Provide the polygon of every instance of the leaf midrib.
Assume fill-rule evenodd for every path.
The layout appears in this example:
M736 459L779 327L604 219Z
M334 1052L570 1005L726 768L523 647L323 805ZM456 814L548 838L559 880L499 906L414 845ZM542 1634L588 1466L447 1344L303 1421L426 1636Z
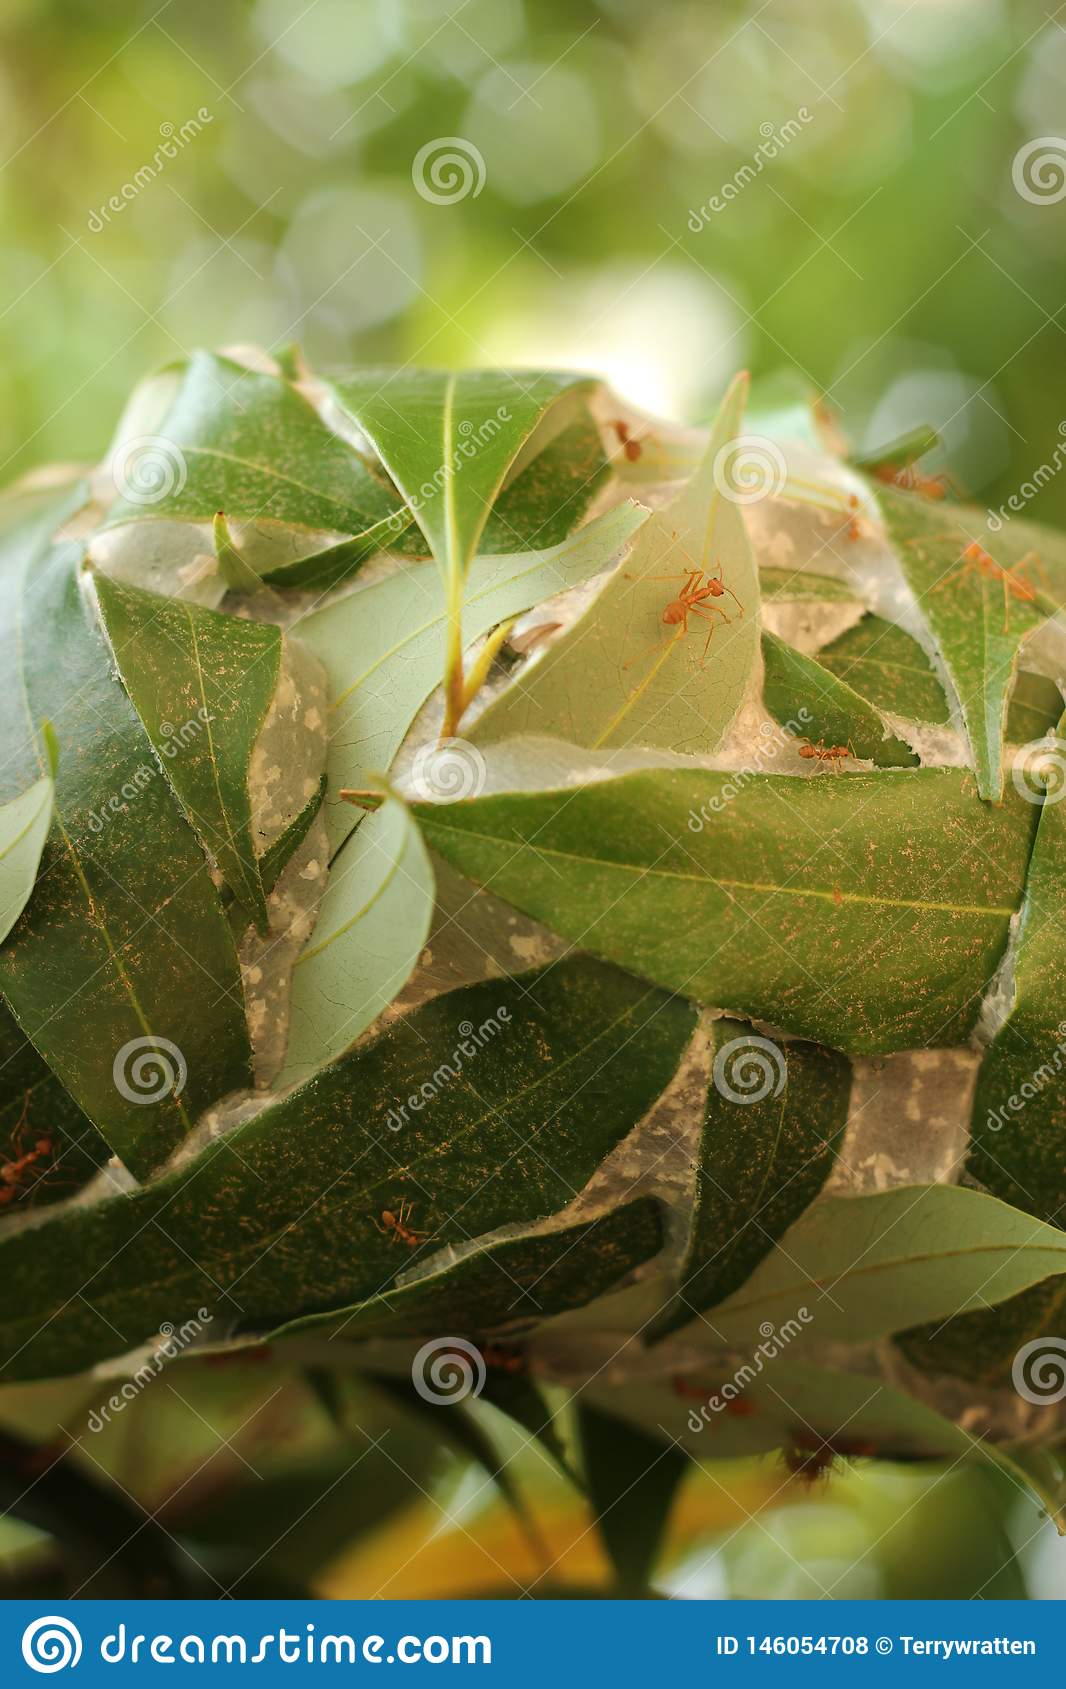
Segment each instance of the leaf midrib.
M917 911L1010 918L1017 912L1014 907L990 905L986 906L872 896L860 893L787 886L772 883L752 882L710 875L700 875L638 863L623 862L589 856L548 846L537 841L536 853L584 865L619 870L644 878L653 877L669 878L706 887L714 886L776 895L802 897L823 900L837 906L848 903L869 907L907 909ZM450 827L444 822L423 817L424 825L461 838L472 838L500 848L513 843L518 850L525 841L508 839L468 828Z

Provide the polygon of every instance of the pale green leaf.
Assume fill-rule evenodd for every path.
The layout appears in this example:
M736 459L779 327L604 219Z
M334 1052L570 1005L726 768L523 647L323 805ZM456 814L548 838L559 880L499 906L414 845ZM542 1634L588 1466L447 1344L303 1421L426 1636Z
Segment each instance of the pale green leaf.
M740 503L729 493L728 447L740 431L747 381L741 376L727 394L700 466L671 503L653 512L640 529L629 551L584 613L489 706L471 729L468 737L481 744L523 734L557 737L588 747L650 745L691 752L712 751L721 740L742 699L757 649L759 588ZM722 590L689 610L689 622L664 625L664 610L681 592L688 573L699 568L713 581L721 574Z
M1000 1302L1048 1276L1066 1271L1066 1236L1058 1230L974 1189L944 1185L913 1185L868 1195L822 1199L791 1227L742 1288L705 1317L718 1341L731 1345L758 1344L761 1326L768 1321L779 1332L791 1320L790 1343L808 1340L864 1342L897 1332L918 1321L945 1319Z
M313 930L294 967L291 986L289 1034L283 1070L275 1083L279 1089L307 1078L320 1067L341 1055L400 991L414 967L429 931L434 895L433 873L423 842L407 810L396 799L388 799L379 810L366 816L333 862Z
M0 944L6 938L22 913L33 890L44 845L51 823L54 797L54 784L51 775L44 775L23 793L0 806Z
M444 667L447 618L445 592L435 569L415 567L354 593L296 623L294 630L326 670L330 714L326 819L332 849L336 849L356 825L356 813L336 795L342 787L363 787L373 774L386 772L417 711L440 682ZM535 604L605 568L646 516L642 507L628 500L553 548L505 557L480 557L467 577L464 605L464 635L470 641Z

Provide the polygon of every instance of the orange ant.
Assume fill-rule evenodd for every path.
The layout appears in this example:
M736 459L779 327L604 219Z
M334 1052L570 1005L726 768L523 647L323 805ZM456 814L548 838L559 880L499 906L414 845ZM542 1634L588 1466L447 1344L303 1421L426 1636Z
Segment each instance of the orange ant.
M875 471L876 478L889 485L893 485L907 491L913 491L932 501L943 501L949 492L957 492L956 486L946 471L928 475L921 472L912 464L898 465L882 464Z
M9 1205L26 1192L20 1190L32 1169L45 1158L55 1157L55 1140L46 1134L38 1138L31 1149L25 1149L26 1120L29 1098L28 1092L21 1117L11 1137L11 1146L19 1152L0 1164L0 1207ZM33 1188L42 1175L43 1170L37 1173L33 1180Z
M526 1371L527 1363L525 1353L521 1348L501 1343L486 1343L480 1346L482 1358L487 1366L509 1373L519 1373Z
M1011 569L998 564L987 550L977 541L970 541L964 547L958 564L931 590L940 592L957 579L962 579L972 572L1002 584L1004 597L1004 634L1009 630L1009 601L1012 596L1022 602L1034 603L1037 593L1036 586L1029 577L1030 567L1038 569L1042 585L1049 590L1049 584L1037 551L1031 549ZM909 543L915 544L955 537L949 533L929 536L918 536Z
M391 1235L391 1242L402 1241L410 1248L415 1248L425 1241L429 1234L409 1228L406 1223L412 1211L412 1205L409 1199L402 1199L397 1213L387 1209L383 1210L380 1222L374 1221L377 1229L386 1235Z
M834 1468L837 1458L874 1458L877 1450L872 1443L841 1439L822 1439L812 1432L797 1432L792 1435L790 1442L782 1451L784 1463L790 1475L811 1486L821 1478L828 1478Z
M622 447L625 458L631 462L636 462L641 458L643 449L641 439L633 435L629 425L623 420L619 419L614 421L611 425Z
M682 580L684 584L675 598L668 602L662 613L662 622L669 626L679 626L685 635L688 631L688 618L690 614L712 616L717 615L729 626L732 620L719 605L706 603L710 599L718 599L727 593L733 598L740 615L744 615L744 609L733 590L724 583L720 559L717 564L717 574L713 575L701 568L694 568L675 574L644 576L645 580ZM712 618L701 659L704 663L716 624Z
M861 526L859 516L860 502L856 494L850 494L848 500L848 506L851 513L847 533L850 541L857 541L861 536Z
M674 1374L670 1381L675 1394L683 1399L697 1399L705 1402L717 1411L724 1409L727 1416L737 1418L748 1418L757 1412L755 1404L740 1394L722 1402L717 1388L706 1389L690 1384L683 1375Z
M833 764L837 773L841 772L843 763L849 756L857 759L856 753L850 741L843 745L825 746L824 741L820 740L816 743L807 738L799 744L798 753L801 758Z

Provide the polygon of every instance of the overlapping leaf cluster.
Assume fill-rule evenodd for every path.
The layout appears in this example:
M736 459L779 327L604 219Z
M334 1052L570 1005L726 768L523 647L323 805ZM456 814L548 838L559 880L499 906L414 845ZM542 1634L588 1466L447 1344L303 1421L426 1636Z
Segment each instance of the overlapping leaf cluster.
M862 1343L901 1334L917 1367L1001 1378L1023 1338L1049 1330L1064 1273L1061 1089L1036 1085L1023 1112L1006 1105L1063 1048L1063 810L1042 796L1016 747L1053 734L1063 702L1047 658L1021 664L1057 633L1066 541L1017 523L978 567L964 567L978 513L855 476L839 463L774 488L774 508L817 515L808 557L752 546L740 467L746 383L735 382L702 449L629 418L598 384L558 374L364 372L320 379L292 353L275 363L201 355L156 379L131 412L180 468L151 499L104 472L46 502L33 492L7 498L0 561L5 761L0 862L4 1063L1 1379L71 1374L145 1344L182 1308L209 1304L220 1337L275 1332L282 1346L328 1340L347 1366L361 1338L527 1336L660 1261L639 1341L665 1344L680 1328L706 1359L701 1379L808 1303L817 1340ZM844 1149L857 1060L969 1046L982 1051L964 1183L824 1194ZM647 1194L562 1214L690 1060L701 1005L707 1071L725 1047L773 1028L788 1080L750 1108L707 1083L685 1251L662 1257L663 1213ZM434 921L436 861L570 943L567 959L436 997L400 1017L384 1015L417 969ZM219 1137L209 1121L253 1087L247 956L280 941L288 880L325 883L289 982L286 1054L270 1088ZM800 1358L805 1332L776 1391L724 1430L722 1453L788 1441L805 1415L823 1434L851 1385ZM856 1412L855 1437L886 1450L955 1454L964 1433L898 1392ZM62 1208L41 1227L11 1221L68 1197L111 1155L140 1183L131 1193ZM173 1079L148 1100L122 1081L130 1050ZM608 1401L638 1427L663 1421L646 1383ZM551 599L538 654L523 660L514 620ZM271 764L269 732L287 720L308 766ZM1009 948L992 1043L971 1044ZM540 1433L536 1388L510 1385L510 1410ZM449 748L465 783L458 795L433 779ZM830 638L808 637L823 612L837 616ZM1022 565L1038 551L1039 589Z

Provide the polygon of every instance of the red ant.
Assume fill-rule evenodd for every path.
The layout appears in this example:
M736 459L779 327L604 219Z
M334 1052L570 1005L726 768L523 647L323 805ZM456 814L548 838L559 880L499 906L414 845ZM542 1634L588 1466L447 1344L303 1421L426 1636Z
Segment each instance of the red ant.
M718 616L729 626L732 620L720 606L705 602L710 599L718 599L727 593L733 598L740 615L744 615L744 609L733 590L724 583L720 559L717 564L717 575L712 575L701 568L692 568L681 573L644 576L644 580L681 580L685 583L675 598L668 602L662 613L662 622L669 626L679 626L685 635L688 631L688 618L690 614ZM701 661L705 661L710 642L716 625L712 618Z
M723 1407L727 1416L737 1418L748 1418L757 1412L755 1404L741 1395L734 1396L720 1405L719 1391L715 1388L708 1390L691 1384L681 1375L676 1374L671 1377L671 1384L675 1394L684 1399L697 1399L705 1402L717 1411L721 1411Z
M526 1371L526 1357L523 1350L507 1344L485 1343L479 1349L486 1366L510 1373L517 1373Z
M945 472L927 475L917 470L913 464L895 465L883 464L875 470L876 477L884 483L917 493L930 500L939 501L945 499L949 491L957 492L951 477Z
M1049 590L1049 584L1037 551L1031 549L1011 568L1002 567L978 541L970 541L964 547L958 565L935 586L932 591L941 591L953 582L973 572L1002 585L1004 596L1004 634L1009 630L1009 601L1011 596L1023 602L1032 603L1036 598L1036 587L1028 575L1031 566L1035 566L1039 573L1042 585ZM950 533L930 536L920 536L908 543L916 544L953 537Z
M822 1439L812 1432L797 1432L792 1435L790 1442L782 1451L784 1463L790 1475L810 1485L830 1475L838 1458L873 1458L876 1454L876 1447L869 1442L840 1439Z
M26 1177L37 1164L46 1158L55 1157L55 1140L46 1134L38 1138L31 1149L26 1150L26 1119L29 1103L29 1094L27 1093L21 1117L11 1136L11 1147L19 1153L0 1163L0 1207L7 1206L27 1192L19 1188L25 1184ZM36 1174L30 1187L31 1191L43 1174L43 1170Z
M824 741L812 742L809 738L802 741L797 749L800 758L833 764L837 773L842 772L842 764L849 756L856 759L856 753L850 741L843 745L825 746Z
M614 420L611 425L622 447L625 458L631 462L639 461L643 452L641 438L634 436L629 426L623 419Z
M410 1248L415 1248L427 1239L429 1234L411 1229L405 1224L411 1213L412 1205L409 1199L402 1199L397 1213L387 1209L383 1210L380 1222L374 1221L377 1229L386 1235L391 1235L391 1241L402 1241Z

